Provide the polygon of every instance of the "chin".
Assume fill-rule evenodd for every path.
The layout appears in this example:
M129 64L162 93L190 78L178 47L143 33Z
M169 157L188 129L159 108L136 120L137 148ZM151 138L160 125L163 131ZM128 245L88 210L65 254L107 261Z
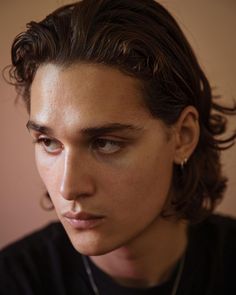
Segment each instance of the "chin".
M90 242L86 243L86 242L75 241L71 241L73 246L77 252L78 251L81 254L88 256L97 256L104 255L114 250L116 248L112 247L107 246L109 245L104 245L104 243L102 242L98 242L94 244L95 243Z
M107 238L108 237L100 236L98 232L92 231L88 232L80 232L72 233L67 231L68 236L75 250L84 255L89 256L97 256L106 254L110 252L116 248L112 242L112 241Z

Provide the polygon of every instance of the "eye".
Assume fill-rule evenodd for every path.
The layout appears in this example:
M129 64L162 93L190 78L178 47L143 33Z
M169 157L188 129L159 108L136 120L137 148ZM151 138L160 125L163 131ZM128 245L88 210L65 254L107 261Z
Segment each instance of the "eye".
M62 146L60 142L54 139L49 138L45 137L39 137L33 142L42 146L47 153L49 153L54 154L59 152L62 148Z
M100 139L96 139L93 143L93 149L95 149L99 152L105 154L112 154L117 152L121 149L124 144L124 143L120 141L116 141L112 140L99 138Z

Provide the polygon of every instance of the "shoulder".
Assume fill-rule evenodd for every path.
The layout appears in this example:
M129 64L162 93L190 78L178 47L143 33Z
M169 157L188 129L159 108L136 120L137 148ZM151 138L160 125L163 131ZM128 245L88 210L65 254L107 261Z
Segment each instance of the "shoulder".
M207 229L208 234L209 232L209 237L213 239L213 242L215 242L214 247L219 250L217 252L229 262L233 262L233 260L236 264L236 219L232 217L228 216L216 215L211 215L205 222L205 226Z
M236 219L230 216L223 215L217 214L212 214L207 218L199 224L191 225L189 229L189 233L192 240L199 243L200 242L209 248L212 247L212 251L216 252L216 253L228 251L236 248ZM236 259L236 250L234 255Z
M68 243L66 235L62 227L59 223L52 223L25 236L19 240L12 243L4 248L0 252L0 276L7 276L16 278L19 276L24 276L24 274L31 273L52 267L52 257L58 256L63 251L68 251ZM58 248L60 244L60 249Z
M233 289L236 293L235 280L236 250L236 219L232 217L216 214L212 214L199 224L191 225L189 229L190 242L189 251L189 261L191 261L189 269L195 269L197 273L202 274L202 278L198 278L194 275L192 279L194 280L199 279L199 285L201 284L208 288L209 294L233 294L228 292Z
M216 226L222 228L230 228L236 230L236 219L233 217L228 215L218 214L212 214L207 218L205 222Z
M228 239L235 240L236 242L236 219L230 216L223 215L217 214L212 214L202 222L200 224L194 225L192 226L194 231L200 232L203 234L207 234L216 239L221 239L225 241L225 243Z
M74 270L76 269L77 281L79 281L83 275L81 256L73 247L64 229L60 223L55 222L48 225L43 228L32 233L6 247L0 251L0 274L1 280L0 291L0 295L4 294L53 294L57 294L57 289L60 294L64 294L59 289L68 288L69 282L73 275Z
M13 257L24 255L33 251L39 252L43 251L57 240L61 240L66 239L66 235L62 227L59 223L55 222L48 225L31 233L3 248L0 252L0 262L5 259L9 259Z

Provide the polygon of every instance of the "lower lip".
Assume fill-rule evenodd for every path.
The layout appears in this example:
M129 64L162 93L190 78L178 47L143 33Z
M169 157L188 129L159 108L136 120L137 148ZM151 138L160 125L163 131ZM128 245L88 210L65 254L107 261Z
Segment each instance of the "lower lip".
M81 230L85 230L94 228L100 225L104 220L104 219L102 216L101 218L97 218L85 220L76 219L66 218L66 219L71 226L76 229Z

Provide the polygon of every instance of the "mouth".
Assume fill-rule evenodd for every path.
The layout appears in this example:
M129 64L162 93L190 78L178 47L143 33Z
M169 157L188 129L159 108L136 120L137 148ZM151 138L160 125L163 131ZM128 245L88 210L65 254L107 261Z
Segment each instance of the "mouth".
M98 226L104 221L105 217L100 215L95 215L90 213L84 212L79 212L77 213L75 212L70 211L64 214L63 215L63 216L68 223L75 229L80 230L86 230L94 228Z

